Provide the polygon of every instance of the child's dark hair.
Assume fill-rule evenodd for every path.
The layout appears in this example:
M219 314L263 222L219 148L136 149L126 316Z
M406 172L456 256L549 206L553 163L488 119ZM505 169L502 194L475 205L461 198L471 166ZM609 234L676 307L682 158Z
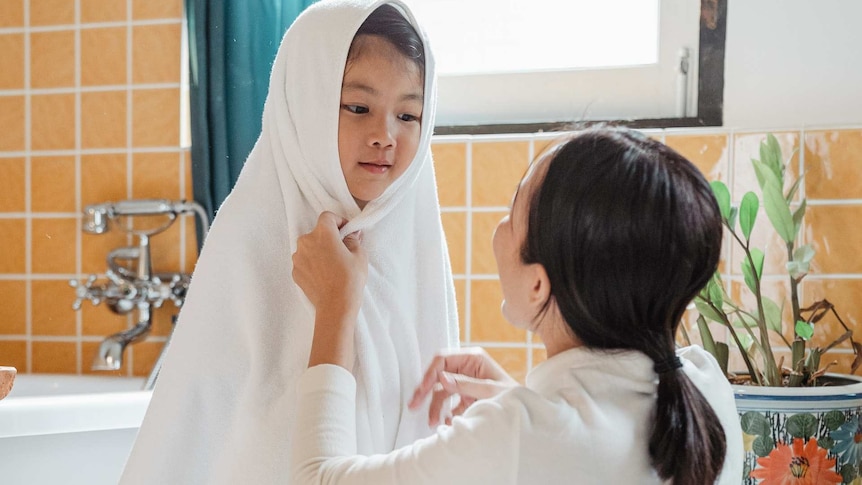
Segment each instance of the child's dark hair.
M725 433L714 411L684 372L680 372L673 339L686 306L714 273L720 257L722 230L719 208L707 181L692 163L668 147L637 132L619 128L598 127L581 131L554 149L544 179L530 201L527 237L520 256L526 264L539 263L546 269L550 282L551 297L574 334L589 348L609 350L626 349L641 351L652 359L659 376L655 417L648 446L654 468L663 479L671 479L674 485L701 485L714 482L720 473L726 451Z
M382 37L392 44L406 58L414 62L419 67L423 77L425 70L425 58L423 41L415 29L411 24L397 8L389 4L383 4L373 11L362 24L355 35L347 56L348 63L352 60L360 56L363 49L362 36L371 35Z

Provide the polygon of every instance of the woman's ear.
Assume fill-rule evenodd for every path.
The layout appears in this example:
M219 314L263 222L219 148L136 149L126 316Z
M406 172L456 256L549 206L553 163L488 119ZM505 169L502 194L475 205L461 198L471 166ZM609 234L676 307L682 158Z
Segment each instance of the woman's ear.
M537 312L543 308L551 296L551 291L550 282L545 267L537 263L533 263L528 266L528 271L530 275L531 285L529 291L529 301L531 305L535 307Z

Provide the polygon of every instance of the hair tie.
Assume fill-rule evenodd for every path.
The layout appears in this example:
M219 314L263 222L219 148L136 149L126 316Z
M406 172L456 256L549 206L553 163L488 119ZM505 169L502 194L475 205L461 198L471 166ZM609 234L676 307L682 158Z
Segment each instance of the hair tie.
M675 371L683 366L682 361L675 354L672 358L659 361L654 364L654 370L659 376Z

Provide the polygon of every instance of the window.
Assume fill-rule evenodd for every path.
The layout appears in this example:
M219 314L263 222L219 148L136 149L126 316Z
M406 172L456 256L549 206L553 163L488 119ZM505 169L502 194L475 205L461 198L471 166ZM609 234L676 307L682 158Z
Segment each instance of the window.
M517 125L594 120L695 118L698 114L699 45L701 38L701 2L689 0L409 0L413 9L428 33L435 51L439 76L438 127L481 125ZM714 5L719 0L703 0ZM723 27L721 49L723 66Z

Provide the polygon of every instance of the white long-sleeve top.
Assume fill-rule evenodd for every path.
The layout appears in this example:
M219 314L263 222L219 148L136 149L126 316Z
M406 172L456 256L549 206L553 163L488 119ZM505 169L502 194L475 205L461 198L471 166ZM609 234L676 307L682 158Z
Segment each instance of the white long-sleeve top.
M300 379L298 416L292 458L293 484L456 484L475 485L481 483L508 484L662 484L649 462L648 442L656 400L657 379L651 359L638 352L604 353L577 347L557 355L536 367L527 377L527 386L511 389L491 399L478 401L448 426L439 426L436 434L384 455L356 456L355 415L355 381L349 371L335 365L319 365L308 369ZM718 484L738 484L742 475L742 436L731 387L714 359L700 347L692 346L678 351L685 372L712 406L726 432L727 454Z

